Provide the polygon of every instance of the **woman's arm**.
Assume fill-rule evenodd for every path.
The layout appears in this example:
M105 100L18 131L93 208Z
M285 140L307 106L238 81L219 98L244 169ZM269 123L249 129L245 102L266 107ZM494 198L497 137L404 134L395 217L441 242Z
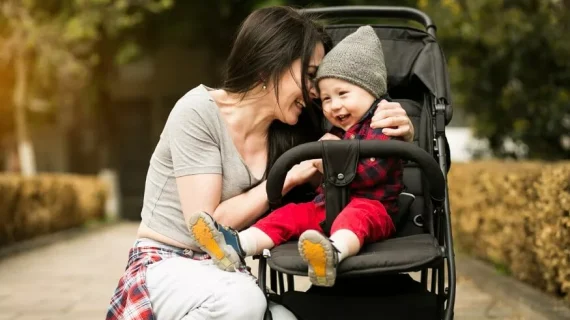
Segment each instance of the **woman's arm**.
M265 182L239 195L221 202L222 186L222 162L218 140L215 129L210 125L218 120L210 105L189 97L178 102L171 112L164 131L164 137L168 139L173 165L173 173L176 178L178 193L184 218L187 222L190 215L198 211L204 211L211 214L220 223L238 229L248 226L269 209ZM286 194L295 186L306 183L318 171L311 162L304 162L293 167L287 174L282 192Z
M204 211L210 214L214 213L220 203L222 186L222 178L221 174L196 174L194 175L189 175L176 178L177 187L181 205L181 207L186 223L187 223L190 215L199 211Z
M180 196L183 213L187 222L189 215L197 211L205 211L212 214L214 218L218 223L240 230L251 225L256 220L269 209L268 198L266 190L266 181L243 193L220 203L222 184L222 179L220 174L198 174L196 175L186 176L177 178L177 184ZM282 191L283 195L287 194L294 187L305 183L313 179L317 172L312 162L306 161L293 167L287 174Z
M249 226L269 209L268 197L266 192L267 182L265 181L257 186L242 194L234 197L223 202L218 206L214 212L214 218L220 223L239 230ZM282 191L282 195L287 194L292 189L297 186L308 182L315 176L317 170L310 159L294 166L289 171L285 179Z
M173 173L176 178L177 190L184 219L188 222L189 216L198 211L204 211L214 216L220 223L239 228L254 220L267 210L267 197L264 189L265 183L255 188L226 201L221 202L223 178L222 159L220 150L218 133L214 125L218 120L218 116L208 102L190 96L180 100L173 109L169 117L163 134L169 145L173 166Z
M177 186L181 201L182 209L186 223L191 214L198 211L204 211L213 215L213 218L219 223L239 230L249 225L265 212L268 210L267 192L265 191L266 181L244 193L229 199L220 203L222 186L222 176L218 174L198 174L177 178Z
M237 230L241 230L251 225L264 213L269 209L268 199L266 189L266 181L263 181L262 183L244 193L229 199L219 204L213 213L213 216L216 221L223 225L231 227Z

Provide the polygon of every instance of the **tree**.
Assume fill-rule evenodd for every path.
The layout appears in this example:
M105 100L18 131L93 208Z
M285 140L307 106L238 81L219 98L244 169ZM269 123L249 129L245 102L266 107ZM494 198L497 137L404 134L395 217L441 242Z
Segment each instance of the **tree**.
M439 38L448 58L456 107L463 108L472 118L476 135L489 139L490 145L497 156L513 156L504 148L505 141L510 139L528 146L528 158L554 159L570 159L570 90L568 86L570 79L570 66L567 61L570 56L570 41L564 41L570 29L570 1L521 0L517 1L501 0L446 0L436 1L420 0L417 5L432 15L438 24Z
M94 49L104 35L115 36L141 22L144 12L158 12L172 5L172 0L44 0L4 0L0 5L2 33L1 32L0 51L3 61L13 66L14 84L12 101L14 109L16 131L22 174L31 175L36 172L33 148L29 136L26 117L27 111L34 103L45 108L54 108L59 116L59 123L63 126L71 119L70 115L75 105L75 100L87 89L92 77L92 70L99 61L98 52Z

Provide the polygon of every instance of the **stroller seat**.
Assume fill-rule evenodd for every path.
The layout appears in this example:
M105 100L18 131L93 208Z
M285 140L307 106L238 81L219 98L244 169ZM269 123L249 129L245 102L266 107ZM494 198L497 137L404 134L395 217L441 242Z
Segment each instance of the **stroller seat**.
M443 255L437 239L429 234L418 234L404 237L392 238L364 246L356 256L350 257L339 264L337 271L337 277L371 274L410 272L417 271L429 267L433 267L440 263ZM308 267L299 254L296 240L277 247L271 251L271 255L268 264L274 270L288 274L306 276Z
M365 245L356 256L349 257L339 264L337 271L338 278L369 274L384 274L416 271L437 265L441 262L444 256L437 238L432 233L418 233L423 227L422 220L431 215L423 213L426 211L424 190L422 184L422 172L418 165L410 161L405 165L404 174L404 183L408 192L400 194L398 221L394 221L397 229L394 237L374 243ZM307 276L308 266L299 255L297 241L290 241L271 250L267 264L273 270L287 274L302 276ZM422 105L416 101L404 98L394 98L405 110L413 125L417 130L414 139L414 144L420 148L429 142L424 135L420 134L419 129L426 125L421 122L426 120L425 114L422 118ZM335 32L336 28L330 32Z

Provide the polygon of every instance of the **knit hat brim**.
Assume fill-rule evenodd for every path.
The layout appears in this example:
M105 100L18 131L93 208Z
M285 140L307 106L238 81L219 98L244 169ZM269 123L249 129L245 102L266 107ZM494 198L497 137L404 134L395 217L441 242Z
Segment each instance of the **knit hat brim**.
M325 56L318 69L315 81L316 85L321 80L325 78L335 78L340 79L361 87L372 94L376 98L385 95L387 91L387 78L386 69L382 47L380 40L371 26L362 26L355 32L347 36L342 40Z
M326 79L336 79L345 81L349 83L357 86L365 90L369 93L376 99L377 99L384 94L379 94L379 90L378 89L368 87L367 85L362 83L362 81L357 81L352 77L347 76L343 75L337 75L329 74L321 77L316 80L317 86L320 81Z

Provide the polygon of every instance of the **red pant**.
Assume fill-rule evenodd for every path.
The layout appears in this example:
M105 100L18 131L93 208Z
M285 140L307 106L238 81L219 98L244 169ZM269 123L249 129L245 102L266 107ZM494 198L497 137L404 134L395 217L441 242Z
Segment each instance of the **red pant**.
M383 205L379 201L363 198L352 198L348 204L339 214L333 223L331 230L331 234L340 229L348 229L355 233L359 240L361 246L365 243L375 242L389 237L395 230L394 224ZM294 238L298 238L305 230L315 230L323 232L320 223L325 220L326 215L324 206L318 206L313 202L309 202L298 204L288 204L276 210L253 225L268 235L272 240L276 246Z

